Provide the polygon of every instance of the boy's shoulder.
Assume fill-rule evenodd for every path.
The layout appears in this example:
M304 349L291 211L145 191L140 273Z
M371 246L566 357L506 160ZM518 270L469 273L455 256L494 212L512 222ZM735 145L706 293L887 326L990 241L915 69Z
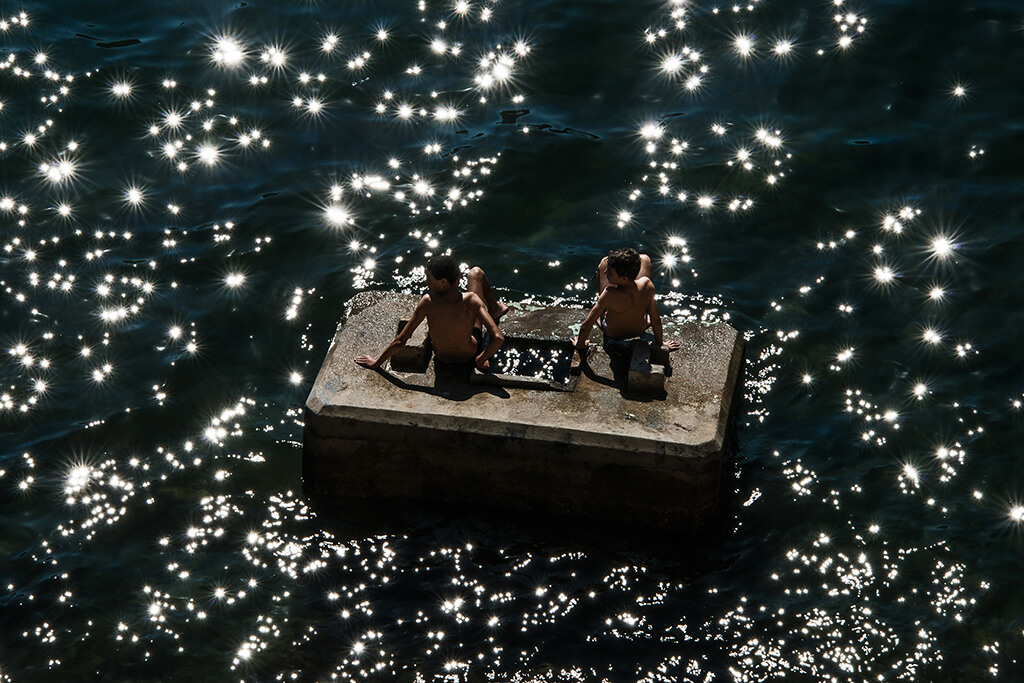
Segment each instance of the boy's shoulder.
M629 297L629 293L627 290L620 286L609 284L602 292L599 298L610 299L620 299Z

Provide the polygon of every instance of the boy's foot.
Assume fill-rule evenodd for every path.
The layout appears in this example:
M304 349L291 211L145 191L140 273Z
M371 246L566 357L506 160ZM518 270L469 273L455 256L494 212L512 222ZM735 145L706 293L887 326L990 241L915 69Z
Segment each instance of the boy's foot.
M510 308L505 302L497 301L495 307L497 312L490 312L492 317L496 322L508 312Z

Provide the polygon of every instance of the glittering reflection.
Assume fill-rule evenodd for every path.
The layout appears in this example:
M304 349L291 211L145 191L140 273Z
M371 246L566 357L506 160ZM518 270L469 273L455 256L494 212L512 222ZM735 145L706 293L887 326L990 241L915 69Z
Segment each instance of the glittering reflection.
M137 53L108 51L100 71L45 43L26 13L2 17L0 153L6 174L0 193L0 421L23 444L0 455L8 564L0 595L13 646L1 656L26 664L26 677L87 678L100 655L111 679L240 677L253 679L640 680L939 678L965 660L1012 672L1009 608L992 607L1024 518L1015 481L999 482L1014 446L990 440L1018 425L1023 396L984 374L1001 341L980 323L978 260L990 226L973 214L962 224L941 220L937 194L872 186L822 171L821 124L786 108L811 74L832 80L836 63L856 75L874 32L890 15L836 1L802 9L673 1L649 7L610 34L635 48L587 71L613 78L619 66L632 85L593 137L600 154L565 166L522 202L545 204L536 228L493 216L488 201L517 186L515 157L545 146L599 106L574 106L557 132L542 120L560 117L547 73L570 79L556 25L495 1L359 7L354 18L294 16L271 35L218 26L170 54L168 71L154 72ZM541 270L520 287L557 293L522 297L527 305L586 301L592 294L592 256L610 241L640 242L653 258L666 328L733 320L749 343L738 452L726 468L735 497L715 570L687 573L659 548L617 552L603 532L545 543L536 533L454 516L415 518L379 534L334 532L338 518L314 512L297 490L303 400L347 292L360 288L419 289L427 255L468 246L480 236L512 273ZM977 130L953 144L967 170L987 172L999 146L989 130ZM982 101L982 82L940 81L934 91L949 111ZM778 100L728 94L741 78L791 84ZM585 220L573 218L572 175L598 200ZM599 36L596 19L570 13L564 21ZM1009 549L1004 555L965 551L966 539ZM973 390L974 378L1001 389Z

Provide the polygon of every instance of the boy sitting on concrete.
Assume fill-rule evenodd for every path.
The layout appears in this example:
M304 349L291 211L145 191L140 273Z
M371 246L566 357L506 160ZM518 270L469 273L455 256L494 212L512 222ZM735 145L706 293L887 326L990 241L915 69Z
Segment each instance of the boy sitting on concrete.
M489 368L489 360L503 344L504 337L496 322L508 309L507 305L497 301L483 270L478 267L471 268L467 277L467 293L459 289L460 274L458 266L450 255L440 255L432 257L426 267L426 279L429 292L421 299L408 323L376 360L366 354L353 359L357 364L376 370L410 339L421 322L426 318L434 355L439 362L456 364L473 363L481 370Z
M582 353L586 350L589 334L594 324L599 324L604 336L604 346L606 351L617 342L639 338L650 327L653 333L653 341L660 347L664 342L661 321L655 299L655 288L651 278L653 271L650 258L645 254L640 254L630 248L611 251L600 263L598 270L598 300L582 324L575 342L576 347ZM677 341L668 341L667 345L670 351L676 351L680 346Z

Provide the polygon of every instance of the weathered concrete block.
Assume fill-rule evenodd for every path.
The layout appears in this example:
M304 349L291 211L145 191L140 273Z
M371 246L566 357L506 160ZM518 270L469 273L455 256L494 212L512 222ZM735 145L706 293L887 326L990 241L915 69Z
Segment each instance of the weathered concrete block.
M388 361L394 371L404 372L422 373L426 371L432 357L432 348L426 325L422 323L415 331L407 344L395 352ZM397 324L396 337L407 324L407 319L400 319Z
M642 340L638 340L633 343L633 347L627 379L627 389L631 392L650 394L662 394L665 390L665 385L667 358L667 352L664 363L654 363L652 344Z
M482 505L642 522L664 527L697 529L714 514L718 503L726 430L742 359L742 338L731 326L686 324L673 335L681 341L683 349L673 354L673 376L665 381L663 395L636 400L613 379L607 356L596 347L584 364L575 391L547 391L449 382L435 375L432 363L426 373L376 372L354 365L352 358L363 353L376 353L393 338L393 321L412 312L417 297L362 293L349 302L347 319L341 324L306 403L303 460L304 489L312 495L333 498L400 498ZM500 323L506 335L569 337L586 313L581 309L551 307L530 311L513 309Z

